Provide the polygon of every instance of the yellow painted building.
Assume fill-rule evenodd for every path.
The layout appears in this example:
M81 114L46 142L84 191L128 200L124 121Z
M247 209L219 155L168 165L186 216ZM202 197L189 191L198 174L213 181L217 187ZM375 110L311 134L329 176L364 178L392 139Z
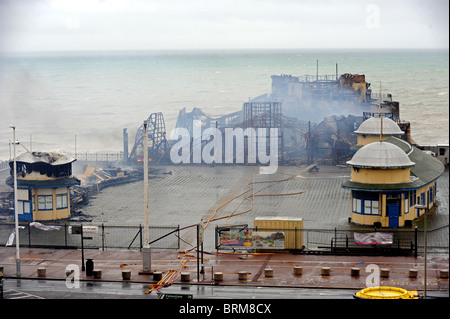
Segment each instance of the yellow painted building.
M350 180L342 184L342 188L350 189L352 196L351 222L360 225L394 228L410 226L415 219L419 218L428 210L432 210L435 205L436 193L436 181L445 169L440 161L397 137L393 134L387 138L384 134L381 142L379 134L377 142L359 145L359 149L347 164L351 166L351 176ZM417 209L415 205L423 205L426 209ZM355 133L360 135L363 123ZM381 119L375 118L378 123ZM357 141L364 141L362 138Z
M80 185L80 181L72 176L72 162L76 160L69 156L57 153L37 152L28 152L20 155L16 158L17 166L17 188L18 218L22 221L41 221L61 219L70 217L70 187L76 185ZM9 186L14 187L14 179L12 175L5 181ZM11 174L13 174L13 162L10 161Z

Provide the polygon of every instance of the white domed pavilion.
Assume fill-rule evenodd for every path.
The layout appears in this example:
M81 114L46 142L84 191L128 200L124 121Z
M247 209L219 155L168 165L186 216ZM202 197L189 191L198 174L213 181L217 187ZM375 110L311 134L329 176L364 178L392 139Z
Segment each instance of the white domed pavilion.
M352 196L351 222L360 225L395 228L413 225L412 221L422 216L427 210L431 210L435 206L436 190L436 181L445 169L440 161L397 137L403 133L395 122L387 118L383 118L383 133L380 138L381 123L380 118L371 118L362 123L355 132L358 136L358 150L347 164L351 167L351 176L350 180L341 184L343 188L351 190ZM414 205L424 205L425 209L418 209ZM369 137L373 141L368 143Z

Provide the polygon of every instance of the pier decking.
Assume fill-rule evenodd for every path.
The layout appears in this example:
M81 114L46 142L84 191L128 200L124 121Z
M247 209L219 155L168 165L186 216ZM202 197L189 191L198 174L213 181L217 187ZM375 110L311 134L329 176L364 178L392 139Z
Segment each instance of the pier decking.
M308 172L305 166L280 166L276 175L258 175L259 166L199 166L157 166L173 173L163 174L150 179L150 225L180 225L181 228L207 220L217 211L214 218L225 217L210 224L205 231L205 250L214 249L214 225L248 224L251 228L255 217L282 216L303 218L305 228L326 228L331 229L353 227L348 221L350 209L349 192L341 188L341 184L350 177L349 168L332 166L320 166L320 172ZM90 200L90 204L83 209L83 213L93 217L93 222L102 222L122 224L142 224L144 219L143 206L144 208L143 181L103 189L100 194ZM438 179L438 207L428 219L428 230L439 229L429 233L428 242L429 246L444 247L449 246L448 223L448 170ZM186 242L195 243L195 226L184 231L181 235ZM256 186L252 189L246 184L254 182ZM249 195L254 205L247 199Z

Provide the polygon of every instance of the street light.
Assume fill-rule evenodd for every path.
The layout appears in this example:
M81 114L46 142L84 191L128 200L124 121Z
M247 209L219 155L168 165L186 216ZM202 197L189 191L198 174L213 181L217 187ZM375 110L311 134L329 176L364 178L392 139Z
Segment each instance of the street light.
M424 278L424 297L426 300L427 292L427 219L428 207L425 205L415 205L414 207L417 209L425 209L424 220L424 268L424 273L425 271Z
M145 119L144 124L144 134L143 141L144 151L143 149L144 155L144 188L145 198L144 221L144 237L143 258L143 273L149 273L151 270L151 252L149 242L149 200L148 187L149 189L148 182L148 137L147 126L147 122Z
M20 142L16 141L15 134L15 128L14 124L9 127L13 129L13 153L14 157L13 162L13 167L14 189L14 207L15 225L16 247L16 274L17 276L21 276L20 258L19 237L18 214L17 191L17 174L16 151L16 145Z

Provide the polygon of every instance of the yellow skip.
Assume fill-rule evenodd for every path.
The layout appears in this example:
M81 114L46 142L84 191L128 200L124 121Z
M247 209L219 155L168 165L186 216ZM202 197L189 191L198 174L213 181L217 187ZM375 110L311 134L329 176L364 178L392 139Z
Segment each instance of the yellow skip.
M419 299L419 295L418 295L417 291L408 291L402 288L385 286L381 286L379 287L372 287L363 289L354 294L354 298L369 299Z

